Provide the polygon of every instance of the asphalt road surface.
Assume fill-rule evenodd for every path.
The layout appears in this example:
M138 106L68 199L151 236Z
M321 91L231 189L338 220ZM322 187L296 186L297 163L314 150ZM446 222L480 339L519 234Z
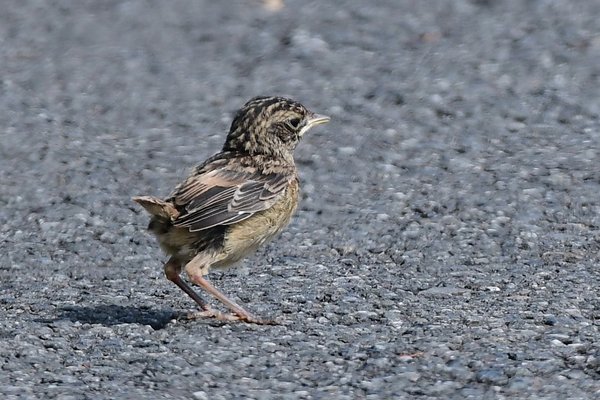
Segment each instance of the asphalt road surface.
M597 0L281 1L10 1L2 2L0 26L0 392L2 399L554 399L600 399L600 4ZM218 151L235 110L252 96L287 95L332 118L332 122L309 133L296 152L303 187L300 210L285 233L238 268L209 274L210 281L259 316L279 318L280 326L262 326L206 320L184 321L174 317L195 309L195 304L162 274L165 257L145 230L148 218L129 198L141 194L166 195L191 166Z

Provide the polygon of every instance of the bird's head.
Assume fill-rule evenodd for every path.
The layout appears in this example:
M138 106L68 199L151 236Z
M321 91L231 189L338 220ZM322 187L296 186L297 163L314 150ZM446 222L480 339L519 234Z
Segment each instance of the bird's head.
M262 155L287 158L291 158L299 141L306 132L314 126L328 122L329 117L311 112L298 102L282 97L255 97L246 103L235 115L223 149L225 151L233 151L255 155Z

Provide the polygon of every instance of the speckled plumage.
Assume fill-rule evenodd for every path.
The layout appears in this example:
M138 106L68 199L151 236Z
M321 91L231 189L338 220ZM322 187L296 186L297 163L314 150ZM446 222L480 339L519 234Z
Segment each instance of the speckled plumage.
M161 247L171 257L164 267L167 277L193 298L203 310L202 315L214 316L223 319L238 319L259 323L263 321L255 317L230 300L202 277L212 268L225 268L240 260L277 235L289 222L297 207L299 186L293 152L304 133L316 125L327 122L329 118L312 113L299 103L282 97L256 97L248 102L237 112L222 150L195 168L187 179L177 186L171 194L164 199L147 196L134 197L152 216L148 229L155 234ZM236 316L224 315L212 310L179 276L184 267L191 280L208 291L231 309Z

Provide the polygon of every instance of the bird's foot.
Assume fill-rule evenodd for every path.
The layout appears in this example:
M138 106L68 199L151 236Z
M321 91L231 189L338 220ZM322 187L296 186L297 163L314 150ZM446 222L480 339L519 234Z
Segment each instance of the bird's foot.
M251 323L261 325L278 325L278 322L274 320L268 319L264 319L250 315L246 315L248 316L239 316L238 318L242 321L246 322L247 323Z
M240 318L233 314L222 313L222 312L212 309L208 309L206 310L190 312L185 315L185 319L191 320L209 318L213 318L220 321L225 321L227 322L240 320Z
M204 318L213 318L217 320L226 322L237 321L242 321L248 323L263 325L274 325L278 323L273 320L267 320L256 317L250 314L239 315L227 313L223 313L214 309L210 308L210 309L188 313L185 315L185 319L192 320Z

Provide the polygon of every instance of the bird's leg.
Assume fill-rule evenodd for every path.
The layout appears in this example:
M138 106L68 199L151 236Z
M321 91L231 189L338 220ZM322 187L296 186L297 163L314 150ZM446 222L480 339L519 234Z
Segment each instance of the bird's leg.
M230 299L200 275L191 275L190 278L193 282L201 287L229 308L237 317L236 318L249 323L264 324L272 324L272 321L263 320L253 315L244 309L239 305Z
M227 315L223 314L219 315L213 315L217 318L223 320L234 320L238 319L249 323L264 324L271 324L274 322L263 320L254 316L239 305L230 299L223 293L216 288L208 281L203 277L203 273L206 273L207 270L202 259L197 256L188 263L185 268L188 275L191 281L205 290L231 310L234 315ZM205 316L206 313L200 313L199 316Z
M202 311L186 315L186 319L194 319L200 317L213 317L220 320L227 321L237 320L241 318L234 315L227 315L211 308L180 276L181 268L181 264L172 258L167 261L164 267L165 274L167 278L174 283L192 298L200 307Z
M164 271L167 278L174 283L181 289L191 297L204 311L211 311L211 308L188 284L184 282L180 275L181 269L181 264L173 258L171 258L164 264Z

